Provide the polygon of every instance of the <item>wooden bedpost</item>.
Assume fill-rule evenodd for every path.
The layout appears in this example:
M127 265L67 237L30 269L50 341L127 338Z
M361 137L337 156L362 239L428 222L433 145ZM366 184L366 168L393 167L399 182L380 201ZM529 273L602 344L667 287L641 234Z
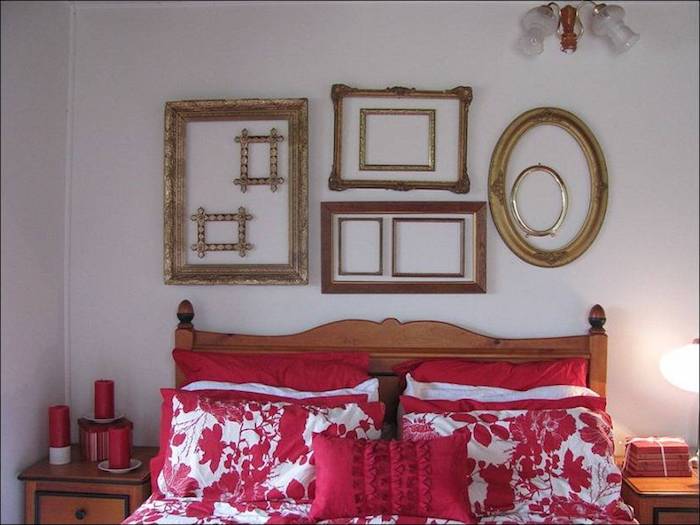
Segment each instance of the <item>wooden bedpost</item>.
M182 300L178 306L177 315L179 322L175 334L175 348L188 350L192 350L194 341L194 331L192 321L194 317L194 312L192 304L189 300ZM185 381L181 371L176 367L175 385L178 387Z
M606 396L607 356L607 336L604 326L606 319L606 315L604 310L598 303L591 308L588 319L591 327L589 330L590 352L591 357L589 363L589 387L602 396Z

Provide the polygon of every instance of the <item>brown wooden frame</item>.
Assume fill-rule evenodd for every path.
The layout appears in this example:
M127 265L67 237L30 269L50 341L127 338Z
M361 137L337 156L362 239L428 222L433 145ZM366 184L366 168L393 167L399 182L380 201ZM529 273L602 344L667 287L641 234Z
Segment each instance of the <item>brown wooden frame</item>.
M193 328L194 309L189 300L180 302L177 313L179 323L175 332L175 347L186 350L230 353L241 352L266 355L273 359L276 354L295 352L332 351L365 351L370 353L370 373L380 380L380 398L387 406L386 421L395 422L399 394L399 381L391 367L406 360L430 358L465 358L480 360L518 362L581 358L588 359L588 386L602 396L606 396L607 354L607 337L604 327L606 321L605 312L600 305L592 306L588 318L590 326L587 334L558 337L507 339L483 335L448 323L436 321L417 321L404 323L392 318L379 322L364 320L341 320L322 325L296 334L270 336L202 331ZM180 387L185 382L182 373L176 366L176 386Z
M369 217L363 218L342 218L338 220L338 275L348 276L353 275L361 276L366 275L382 275L384 267L383 256L383 218ZM348 222L354 222L352 221L375 222L379 223L379 270L375 272L349 272L342 269L342 255L343 251L342 240L342 224Z
M342 202L321 202L321 231L322 293L486 293L486 203L481 201L475 202L456 201L418 202L392 202L342 201ZM469 213L474 215L474 246L475 252L474 281L338 281L333 279L333 215L344 213L362 215L400 213L398 214L462 214Z
M460 86L447 90L420 90L399 86L382 89L371 89L355 88L342 84L334 84L330 90L334 108L334 158L332 170L329 180L329 189L336 191L357 188L374 188L406 191L415 189L446 190L456 193L469 193L470 183L467 168L468 118L469 107L472 100L472 87ZM419 181L401 180L352 180L343 178L342 169L343 99L347 97L436 99L452 98L459 101L458 173L457 181L423 180Z

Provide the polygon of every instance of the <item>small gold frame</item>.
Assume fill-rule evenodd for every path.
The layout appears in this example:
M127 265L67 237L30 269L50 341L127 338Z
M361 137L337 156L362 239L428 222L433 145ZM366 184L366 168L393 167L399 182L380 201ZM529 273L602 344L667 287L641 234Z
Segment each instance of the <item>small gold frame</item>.
M436 160L435 156L436 146L435 124L436 120L436 113L435 109L373 108L360 108L360 114L359 137L359 170L364 171L435 171L436 167ZM427 139L428 147L428 164L378 164L368 163L366 159L367 145L367 117L373 115L428 116L428 135Z
M553 168L538 163L537 165L530 166L524 169L518 176L515 181L511 190L511 207L513 215L521 229L524 231L526 236L533 236L537 237L554 236L563 223L568 211L569 200L567 188L563 180L560 176ZM522 217L518 209L517 199L520 185L527 176L536 172L543 172L548 174L552 177L559 187L561 199L561 210L559 215L555 221L550 227L540 230L535 229L528 225Z
M345 276L358 275L356 276L378 275L382 275L384 266L383 261L383 218L379 217L365 218L346 217L348 218L338 218L338 275ZM379 226L379 267L377 271L373 272L348 272L343 269L342 264L342 227L345 222L359 222L364 221L377 222Z
M217 284L292 285L308 285L308 100L303 98L290 99L235 99L167 101L165 105L164 146L164 284L209 285ZM287 121L288 169L286 180L288 191L288 220L286 225L288 232L287 261L283 263L254 263L198 264L188 261L190 250L187 234L190 221L187 206L187 126L189 122L247 121L281 121Z
M392 87L384 89L360 89L341 84L333 84L331 91L331 97L334 108L334 142L333 165L329 181L329 188L334 191L359 188L386 189L401 191L406 191L415 189L446 190L456 193L469 193L470 183L467 167L468 112L472 97L472 88L467 86L460 86L447 90L420 90L404 87ZM458 123L457 180L399 180L347 179L342 176L343 108L343 99L349 97L415 99L455 99L459 102Z
M269 135L249 135L248 131L245 127L241 132L241 136L236 136L234 140L241 145L240 158L240 178L234 179L234 184L239 186L244 194L247 190L247 186L262 185L269 185L272 192L276 191L279 185L284 184L284 178L278 176L278 142L285 140L282 136L277 134L277 130L272 128ZM268 143L270 148L269 157L270 173L268 177L262 177L252 178L248 176L249 143Z
M190 246L192 251L196 251L199 258L205 258L206 252L213 251L238 251L241 258L245 257L247 252L253 249L253 244L247 243L246 234L246 227L247 221L252 220L253 216L247 213L247 210L240 206L237 213L206 213L203 207L199 207L196 214L191 215L191 220L197 222L197 243ZM235 243L207 243L206 238L206 222L225 222L238 222L238 241Z
M464 278L466 274L465 243L465 218L446 218L428 217L426 218L392 218L392 277L416 277L437 278L441 277ZM397 224L402 223L414 223L418 222L427 223L458 223L460 226L460 242L459 246L460 256L460 272L450 273L400 272L397 269ZM476 236L474 235L474 245L471 247L474 253L476 250Z
M495 147L491 159L488 183L489 203L493 220L501 237L508 247L521 259L531 264L543 267L558 267L570 263L582 255L594 241L603 223L607 207L608 193L608 176L606 162L601 148L593 133L584 122L571 112L556 107L540 107L525 112L514 119L504 131ZM575 237L563 247L555 250L545 250L530 244L519 231L510 213L506 197L505 181L511 153L522 136L531 129L541 125L552 125L561 128L574 138L580 147L587 162L590 180L590 195L588 211L583 224Z

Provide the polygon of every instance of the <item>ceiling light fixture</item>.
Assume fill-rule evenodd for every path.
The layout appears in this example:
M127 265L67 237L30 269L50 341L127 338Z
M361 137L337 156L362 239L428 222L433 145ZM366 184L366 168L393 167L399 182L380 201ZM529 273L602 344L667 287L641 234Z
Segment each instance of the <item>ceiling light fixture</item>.
M518 42L518 46L522 52L528 55L537 55L542 53L544 49L544 39L558 31L560 39L561 50L566 53L572 53L576 51L578 41L584 33L584 28L580 18L580 10L587 5L592 5L591 31L596 35L609 38L616 53L621 53L627 51L640 39L639 35L630 29L623 21L625 12L623 8L615 5L597 4L591 0L584 0L575 7L569 4L561 8L555 1L529 10L522 19L522 25L525 32Z

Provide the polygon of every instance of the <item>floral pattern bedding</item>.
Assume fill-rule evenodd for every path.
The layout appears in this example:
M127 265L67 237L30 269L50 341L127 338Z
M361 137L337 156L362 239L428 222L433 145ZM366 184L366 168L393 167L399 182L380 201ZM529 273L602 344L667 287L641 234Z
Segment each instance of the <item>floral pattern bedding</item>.
M204 500L197 498L156 499L153 495L135 512L125 520L124 524L154 523L191 524L303 524L313 523L308 517L311 505L307 503L282 502L234 503ZM433 524L437 525L457 524L461 522L440 519L390 515L352 517L345 519L336 519L320 522L330 524L339 524L344 523L361 525L366 524Z
M122 523L127 524L153 523L170 524L237 524L241 523L254 524L305 524L312 522L307 518L311 505L291 502L269 502L233 504L219 501L207 501L195 498L157 499L153 496ZM478 524L524 524L531 523L552 524L575 523L579 524L600 523L613 523L617 524L636 523L630 520L610 519L608 515L599 514L572 519L570 516L532 513L496 513L480 520ZM458 524L459 522L435 518L417 518L409 516L384 515L329 520L321 522L327 524L351 524L355 525L384 524L430 524L439 525Z
M402 435L404 439L418 440L464 432L468 438L469 497L474 515L484 523L499 523L507 519L514 523L534 521L543 523L559 518L582 523L592 520L606 523L633 521L633 512L620 498L622 476L613 459L613 442L609 416L605 413L582 408L569 409L481 411L442 413L409 413L402 418Z

